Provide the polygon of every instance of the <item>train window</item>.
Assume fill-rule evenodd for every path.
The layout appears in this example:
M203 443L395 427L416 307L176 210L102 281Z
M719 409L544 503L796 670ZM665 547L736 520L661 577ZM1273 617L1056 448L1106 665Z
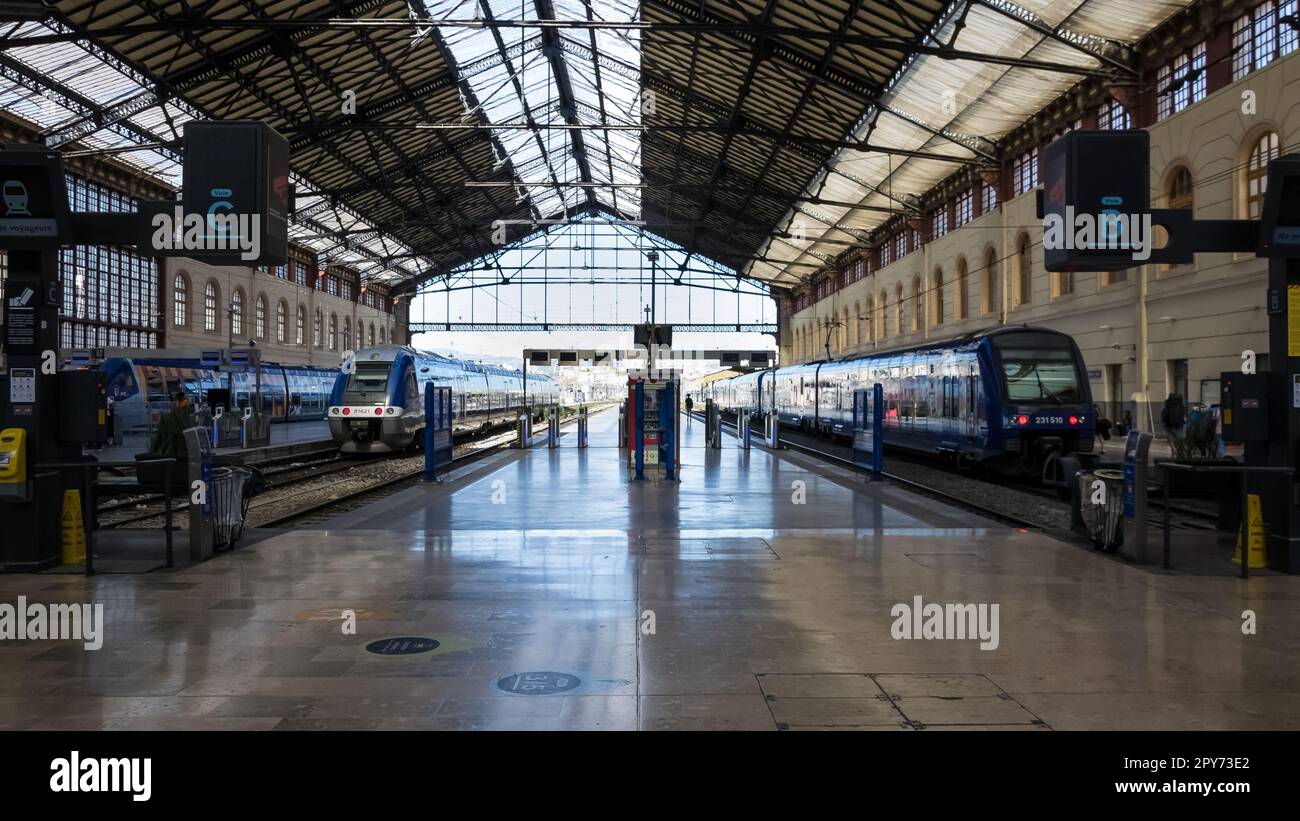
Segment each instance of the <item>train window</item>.
M1008 400L1023 402L1051 402L1057 404L1082 401L1082 396L1073 349L1054 338L1046 344L1032 344L1035 339L1009 340L996 345L1002 368Z
M385 393L387 387L388 375L391 363L385 362L360 362L355 364L355 371L349 377L344 389L344 393L368 396L381 395Z

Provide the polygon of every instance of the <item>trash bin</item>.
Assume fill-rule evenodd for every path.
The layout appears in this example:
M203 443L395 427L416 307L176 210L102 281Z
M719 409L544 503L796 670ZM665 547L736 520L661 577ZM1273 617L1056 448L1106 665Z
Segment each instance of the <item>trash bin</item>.
M246 482L251 475L251 471L238 467L215 467L212 471L208 492L212 507L213 541L214 547L232 548L241 536L244 527L247 504L244 491Z
M1076 474L1080 511L1087 533L1092 540L1095 548L1106 553L1114 553L1123 542L1123 471L1114 469L1100 469L1093 471L1081 471ZM1101 480L1105 487L1104 501L1099 504L1094 501L1093 480Z

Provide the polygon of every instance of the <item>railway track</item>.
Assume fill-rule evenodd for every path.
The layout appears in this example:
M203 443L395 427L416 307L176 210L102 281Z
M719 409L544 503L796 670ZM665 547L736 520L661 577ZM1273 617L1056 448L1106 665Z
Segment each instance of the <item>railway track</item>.
M423 473L423 454L405 456L341 457L335 448L313 452L324 457L308 463L301 463L301 456L270 461L287 464L279 470L264 470L268 488L249 503L246 527L283 527L326 511L333 515L385 495L419 480ZM458 468L500 450L515 440L514 430L499 430L466 436L454 446L453 464ZM101 530L133 526L141 528L163 527L165 512L161 495L126 501L117 506L149 504L151 508L126 517L99 522ZM334 493L338 485L356 484L355 488L338 495ZM310 494L317 500L304 505L297 504L295 500ZM189 503L179 502L173 505L173 513L186 510ZM546 431L544 422L534 426L534 435ZM571 416L563 425L577 419Z
M997 481L968 474L958 474L927 461L891 453L888 462L900 467L882 472L886 479L909 490L1014 526L1040 530L1061 536L1071 533L1069 502L1061 499L1053 488L1007 479ZM851 461L849 447L804 432L782 432L782 446L862 473L867 471ZM1206 531L1215 529L1217 512L1183 505L1170 505L1171 525L1174 529ZM1164 505L1157 495L1151 495L1147 501L1153 511L1153 521L1158 521ZM938 484L960 485L959 489L937 487ZM735 429L735 423L724 420L724 426Z

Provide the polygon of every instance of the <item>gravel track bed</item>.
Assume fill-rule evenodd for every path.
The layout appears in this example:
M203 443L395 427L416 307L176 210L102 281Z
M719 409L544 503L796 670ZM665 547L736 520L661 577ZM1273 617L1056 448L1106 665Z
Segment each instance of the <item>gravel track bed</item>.
M887 452L884 461L885 472L952 496L1030 523L1045 530L1060 532L1070 529L1070 513L1068 504L1051 497L970 475L956 473L938 466L921 463L892 455ZM782 439L846 459L851 458L851 448L845 444L810 435L783 431Z

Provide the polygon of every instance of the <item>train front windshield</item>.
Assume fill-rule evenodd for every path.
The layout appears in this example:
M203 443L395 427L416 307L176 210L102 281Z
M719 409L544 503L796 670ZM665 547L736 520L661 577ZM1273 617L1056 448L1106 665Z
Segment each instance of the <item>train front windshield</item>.
M1074 350L1067 339L1053 335L1028 333L1000 336L993 339L1006 387L1007 402L1063 405L1084 402Z
M381 400L387 397L387 385L391 362L360 362L355 364L355 372L349 376L344 391L345 397L372 400Z

